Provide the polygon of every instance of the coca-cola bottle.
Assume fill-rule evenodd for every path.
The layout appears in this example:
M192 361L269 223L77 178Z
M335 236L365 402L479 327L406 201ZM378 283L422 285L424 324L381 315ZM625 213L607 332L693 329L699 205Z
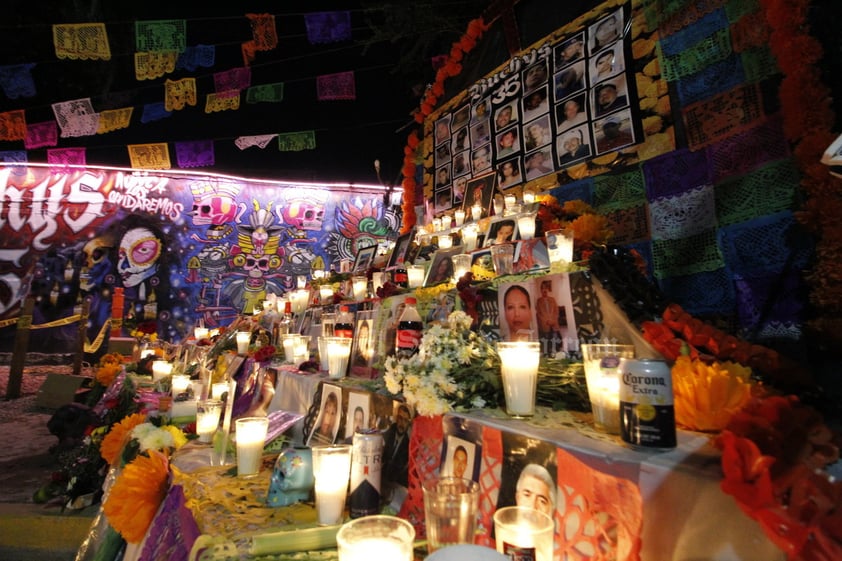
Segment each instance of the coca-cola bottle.
M349 310L349 306L340 306L340 312L337 317L334 327L334 336L341 337L351 338L353 335L353 316Z
M405 308L399 319L396 337L396 357L400 359L410 357L418 352L422 336L423 326L423 322L416 308L417 302L416 298L412 297L408 297L405 301Z
M392 280L395 285L399 287L405 288L409 287L407 270L405 264L399 264L394 271L392 276Z

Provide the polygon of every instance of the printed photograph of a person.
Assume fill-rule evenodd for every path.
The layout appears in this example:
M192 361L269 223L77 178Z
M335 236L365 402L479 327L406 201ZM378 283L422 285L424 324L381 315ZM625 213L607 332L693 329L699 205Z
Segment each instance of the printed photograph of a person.
M622 75L600 83L595 86L593 104L595 117L603 116L613 112L619 109L627 107L629 103L626 93L626 83L625 76Z
M440 213L444 212L448 210L452 207L452 189L449 187L439 191L437 191L435 195L435 202L434 213Z
M450 184L450 166L445 165L436 169L436 179L435 188L441 188L445 187Z
M473 151L472 156L472 166L474 174L480 173L491 168L490 144L486 144Z
M518 120L518 114L517 109L514 103L510 103L503 106L498 109L495 114L495 132L500 132L500 131Z
M466 104L458 109L454 112L453 117L451 128L455 131L461 127L465 126L469 121L471 113L471 106Z
M393 412L393 421L384 432L383 466L382 471L383 482L387 484L395 484L404 487L408 487L409 444L413 414L408 404L401 402L395 402Z
M559 155L559 166L565 166L583 160L591 155L591 150L588 131L586 126L581 126L570 130L558 137L557 147L557 151Z
M544 85L530 93L523 99L523 119L525 122L530 120L549 111L548 86Z
M450 127L450 119L449 115L436 121L435 126L435 141L436 145L437 145L449 139L451 134Z
M340 416L341 388L327 384L323 384L319 414L314 424L314 428L309 437L307 444L309 446L316 444L334 444L338 430Z
M428 271L424 285L425 287L434 286L441 283L451 281L453 274L453 267L451 257L462 250L460 245L454 252L454 248L444 250L440 250L435 253L433 260Z
M554 519L558 500L558 468L555 462L556 451L552 444L528 439L524 436L507 433L503 435L503 457L505 458L501 473L501 481L496 508L513 505L526 507L541 511Z
M562 132L570 128L586 123L588 119L586 97L586 93L583 93L567 99L555 106L556 112L556 121L558 124L558 130Z
M498 185L500 189L507 189L517 185L523 181L518 157L505 161L498 165L497 169L498 179Z
M496 139L497 155L498 158L502 158L516 153L520 151L520 141L517 127L511 127L497 135Z
M525 158L526 179L529 180L546 175L554 171L552 164L552 156L550 148L546 148L527 154Z
M555 70L559 70L565 66L584 57L584 40L583 33L580 33L563 42L554 48Z
M603 120L594 123L596 135L596 143L597 153L604 153L628 146L634 143L634 135L631 126L631 116L630 111L626 110L609 116Z
M472 107L471 116L471 123L475 123L488 120L490 116L491 106L490 100L487 98L478 102Z
M443 476L449 476L469 479L473 479L476 450L476 444L449 434L446 438L446 457L441 472Z
M594 54L604 48L608 45L615 42L621 38L623 31L624 24L622 7L614 12L594 23L589 30L589 36L591 40L590 54Z
M468 156L468 150L461 152L454 155L453 160L453 177L456 177L468 174L470 171L470 166Z
M582 91L585 87L585 61L583 60L571 65L554 75L555 99L557 101L561 100L575 93Z
M461 151L470 149L469 129L467 127L463 127L457 131L453 137L452 150L454 154Z
M436 161L437 165L445 164L451 160L451 152L449 143L444 143L436 147L435 151Z
M495 221L490 224L484 245L487 247L493 245L512 242L517 239L517 224L514 219L507 218Z
M592 84L597 83L620 73L625 69L624 60L624 54L621 43L596 54L591 60L591 65L590 80Z
M524 127L524 144L526 152L550 144L552 140L552 135L550 127L550 120L549 115L545 115L528 123Z
M530 92L537 87L547 82L549 77L549 74L546 60L541 60L523 70L523 92Z
M499 287L498 296L498 303L500 314L503 318L501 325L501 336L504 341L531 341L536 333L533 317L532 303L534 299L531 293L531 283L529 284L513 284Z
M490 128L488 119L480 121L470 127L471 148L478 149L482 146L490 142Z
M553 294L553 283L550 278L539 280L540 290L540 296L536 299L535 311L542 354L553 358L561 347L563 336L559 319L559 305Z
M453 206L457 207L461 207L463 203L467 185L467 176L463 176L455 178L453 183L452 198Z
M351 443L355 432L359 430L364 430L368 429L370 405L370 397L369 393L352 392L348 392L348 406L345 424L345 429L344 433L346 442Z
M366 368L370 366L373 352L372 319L361 319L357 321L354 333L354 340L352 345L351 362L352 373L357 374L364 374Z

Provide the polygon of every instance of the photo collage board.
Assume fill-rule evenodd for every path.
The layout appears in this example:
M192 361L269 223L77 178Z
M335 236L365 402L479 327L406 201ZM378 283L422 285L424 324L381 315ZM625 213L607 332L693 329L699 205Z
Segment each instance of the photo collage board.
M585 27L556 41L544 43L498 73L504 77L496 88L477 95L481 88L471 87L465 102L435 119L433 126L434 156L433 198L429 201L434 216L462 207L470 217L470 207L477 203L483 205L484 215L490 214L492 192L476 188L491 183L501 192L644 140L637 110L638 103L631 52L629 6L621 6L587 23Z

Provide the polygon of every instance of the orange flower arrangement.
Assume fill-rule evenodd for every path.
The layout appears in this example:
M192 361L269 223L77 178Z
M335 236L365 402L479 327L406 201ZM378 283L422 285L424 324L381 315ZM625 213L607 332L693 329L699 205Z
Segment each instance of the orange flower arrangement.
M122 355L115 353L110 353L102 356L99 362L99 366L95 374L95 378L96 382L103 386L108 387L113 381L116 376L123 368L123 360Z
M110 465L114 465L118 459L133 429L137 426L147 421L147 416L143 413L135 413L124 418L120 421L114 424L108 434L104 437L100 447L100 455Z
M608 218L600 214L587 203L579 199L567 201L561 205L553 195L541 195L539 199L538 221L540 222L542 234L555 229L569 229L573 231L574 237L574 247L580 254L595 246L607 244L613 234Z
M676 423L691 430L704 431L722 431L731 419L749 400L752 394L751 369L729 361L709 364L687 356L679 356L672 367L673 387Z
M103 506L103 511L112 527L129 543L138 543L142 540L167 492L169 484L169 462L166 455L151 449L148 456L140 455L125 467L110 490Z

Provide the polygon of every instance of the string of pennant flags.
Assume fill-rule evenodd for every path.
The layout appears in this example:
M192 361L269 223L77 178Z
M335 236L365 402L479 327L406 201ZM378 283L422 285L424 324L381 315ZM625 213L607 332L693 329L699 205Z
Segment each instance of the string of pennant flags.
M130 127L135 108L131 106L97 112L90 97L51 104L55 120L27 124L24 110L0 111L0 141L23 141L25 150L0 151L0 161L8 163L26 163L28 150L47 148L47 162L52 165L86 165L85 147L57 148L59 138L99 135ZM187 46L187 19L135 21L135 39L134 68L137 81L157 79L182 69L193 72L201 68L212 68L215 63L216 47L212 45ZM245 103L280 103L284 97L284 83L251 84L251 70L257 52L277 49L278 41L274 14L245 14L252 30L252 38L242 43L243 66L213 73L214 91L205 94L204 113L239 110L244 93ZM82 23L78 24L56 24L52 26L55 55L60 60L111 60L106 23ZM174 80L167 79L163 85L162 102L143 105L139 121L143 124L166 118L189 106L197 107L200 97L195 76ZM314 45L343 42L352 39L351 16L350 11L303 13L308 41ZM263 149L276 139L279 151L289 152L316 149L316 130L289 132L237 137L233 142L241 151L254 146ZM0 66L0 87L9 99L33 97L37 92L32 72L37 62ZM356 100L355 71L315 76L316 97L319 101ZM140 169L168 169L172 167L168 142L126 145L131 166ZM214 140L198 140L173 143L178 168L214 166Z

